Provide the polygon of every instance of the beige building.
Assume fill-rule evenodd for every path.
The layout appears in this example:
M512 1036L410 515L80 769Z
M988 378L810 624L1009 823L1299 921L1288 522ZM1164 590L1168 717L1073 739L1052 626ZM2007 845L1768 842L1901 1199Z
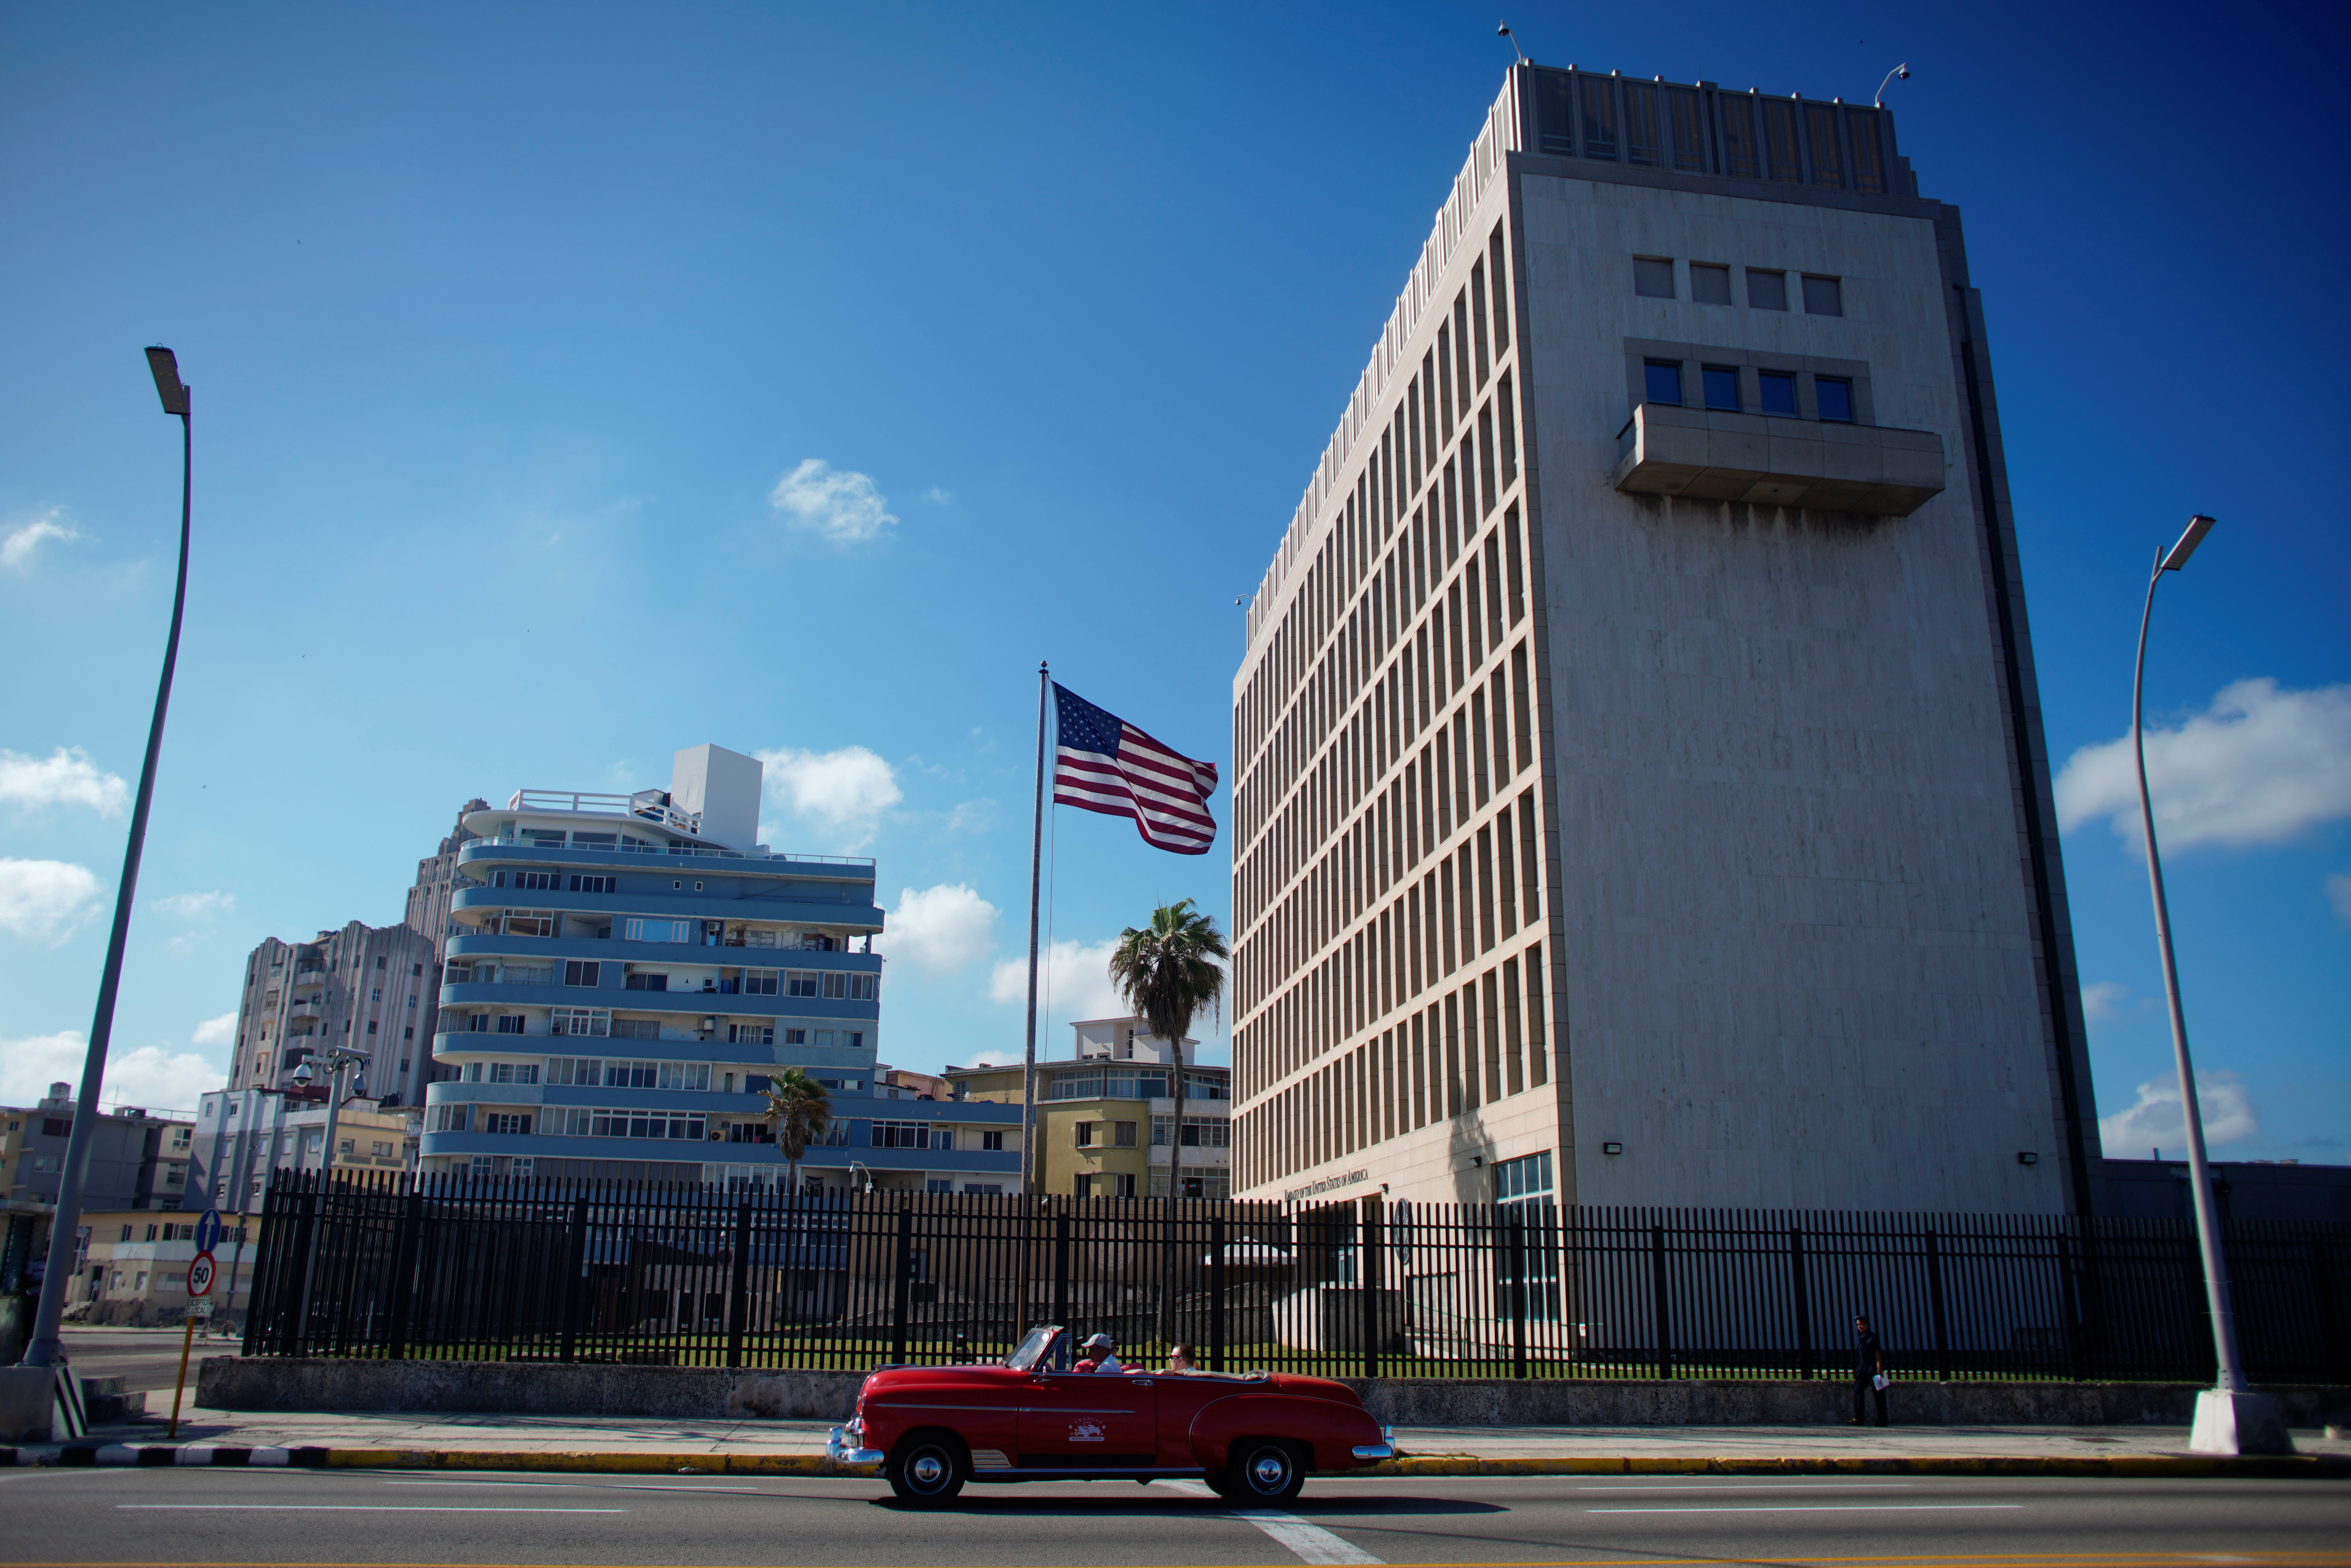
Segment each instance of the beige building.
M1235 685L1235 1061L1245 1195L1563 1203L2058 1212L2095 1209L2101 1179L2088 1059L1984 319L1956 209L1923 195L1886 113L1861 98L1819 101L1520 64L1510 69L1254 598Z
M1176 1104L1169 1084L1172 1053L1139 1017L1081 1020L1073 1024L1074 1057L1038 1063L1039 1190L1044 1194L1081 1197L1166 1197ZM1231 1196L1230 1071L1223 1066L1187 1065L1182 1131L1183 1197L1221 1199ZM1018 1062L948 1070L945 1075L958 1097L1018 1104L1022 1101L1023 1067ZM1184 1041L1187 1058L1198 1042ZM1018 1133L1005 1134L1017 1146Z
M268 1174L278 1167L315 1171L321 1167L328 1115L324 1090L315 1085L307 1091L235 1089L208 1092L200 1098L193 1136L189 1203L204 1197L225 1215L258 1213ZM332 1167L338 1175L392 1174L416 1169L423 1108L387 1106L365 1098L346 1101L338 1118Z
M80 1228L81 1244L76 1274L65 1298L72 1320L99 1324L145 1326L179 1322L191 1301L186 1290L189 1267L195 1255L194 1238L198 1211L86 1211ZM217 1319L241 1318L251 1284L258 1220L225 1216L223 1239L214 1250L216 1281L208 1295Z
M387 1104L419 1104L431 1073L430 1044L437 970L433 940L405 925L377 928L354 921L304 944L266 939L251 953L239 1004L236 1042L227 1085L232 1089L287 1089L299 1063L329 1044L365 1051L371 1060L352 1081L353 1087Z

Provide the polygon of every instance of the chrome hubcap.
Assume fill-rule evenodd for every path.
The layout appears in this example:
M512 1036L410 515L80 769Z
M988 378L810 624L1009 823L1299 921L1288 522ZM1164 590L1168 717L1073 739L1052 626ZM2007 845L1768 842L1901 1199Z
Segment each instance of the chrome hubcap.
M910 1477L917 1485L927 1488L937 1485L946 1475L946 1467L937 1456L926 1453L916 1458L910 1466Z
M1251 1463L1251 1479L1259 1488L1268 1490L1279 1490L1285 1480L1286 1465L1280 1456L1266 1452L1259 1456Z

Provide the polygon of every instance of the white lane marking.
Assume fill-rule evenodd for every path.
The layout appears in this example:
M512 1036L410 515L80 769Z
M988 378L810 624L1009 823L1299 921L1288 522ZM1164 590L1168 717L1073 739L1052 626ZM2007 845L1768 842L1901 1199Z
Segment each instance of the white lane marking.
M1834 1490L1880 1490L1908 1487L1914 1483L1894 1481L1865 1480L1820 1482L1779 1482L1750 1484L1716 1484L1582 1486L1570 1489L1580 1493L1624 1492L1648 1495L1677 1495L1687 1492L1727 1491L1814 1491Z
M390 1486L432 1486L466 1488L534 1488L543 1490L635 1490L660 1492L722 1492L766 1495L761 1489L749 1486L734 1487L673 1483L559 1483L556 1482L458 1479L386 1479L381 1483Z
M117 1504L118 1510L204 1511L393 1511L559 1513L618 1513L629 1511L626 1508L486 1507L425 1505L327 1505L272 1504Z
M1637 1508L1617 1507L1585 1509L1586 1513L1628 1514L1633 1513L1735 1513L1798 1511L1853 1511L1997 1510L2021 1509L2027 1506L2020 1503L1997 1504L1916 1504L1910 1503L1879 1504L1858 1504L1700 1506L1687 1508Z
M1330 1531L1291 1514L1266 1509L1235 1509L1226 1516L1252 1524L1304 1563L1321 1564L1380 1564L1384 1561L1359 1549ZM1201 1481L1173 1479L1155 1482L1190 1496L1213 1498L1216 1494Z

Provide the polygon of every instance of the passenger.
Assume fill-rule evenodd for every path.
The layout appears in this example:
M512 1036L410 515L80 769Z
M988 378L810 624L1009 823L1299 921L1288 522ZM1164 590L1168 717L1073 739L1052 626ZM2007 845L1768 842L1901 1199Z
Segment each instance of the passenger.
M1079 1373L1118 1373L1123 1369L1113 1353L1115 1342L1107 1333L1097 1333L1085 1341L1081 1346L1084 1355L1072 1369Z
M1197 1372L1193 1348L1187 1343L1179 1343L1170 1347L1166 1371L1170 1374L1186 1374Z

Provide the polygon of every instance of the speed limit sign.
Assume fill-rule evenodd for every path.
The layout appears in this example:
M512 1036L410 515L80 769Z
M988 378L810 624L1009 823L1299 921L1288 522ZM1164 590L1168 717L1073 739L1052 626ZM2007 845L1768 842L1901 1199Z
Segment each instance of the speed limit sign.
M214 1284L216 1269L214 1257L209 1250L197 1254L192 1261L187 1274L187 1293L192 1297L201 1297L208 1294Z

